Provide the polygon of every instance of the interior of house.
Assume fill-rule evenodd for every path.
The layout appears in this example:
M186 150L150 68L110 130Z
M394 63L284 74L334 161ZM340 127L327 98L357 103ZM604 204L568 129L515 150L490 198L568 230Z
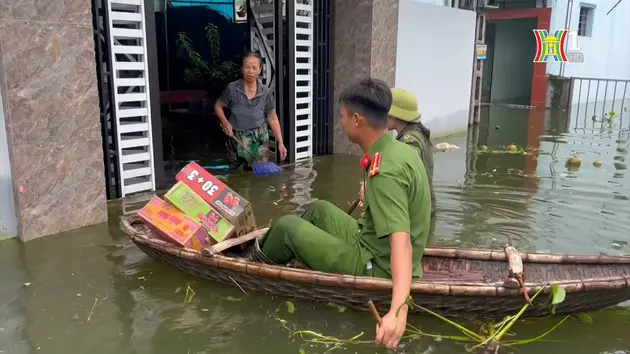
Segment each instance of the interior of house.
M484 64L483 73L482 101L486 103L518 105L529 106L531 101L532 89L532 82L534 67L533 59L536 52L536 41L533 32L537 25L537 18L524 18L518 19L491 21L486 22L487 59Z
M160 104L164 163L166 171L177 171L188 162L195 161L206 168L219 173L228 169L225 145L225 138L213 109L215 102L228 83L240 78L240 61L243 54L252 48L252 9L248 5L260 10L267 2L273 19L273 0L260 1L236 0L156 0L155 7L156 40L157 44L160 91ZM268 29L269 33L273 34L273 28Z

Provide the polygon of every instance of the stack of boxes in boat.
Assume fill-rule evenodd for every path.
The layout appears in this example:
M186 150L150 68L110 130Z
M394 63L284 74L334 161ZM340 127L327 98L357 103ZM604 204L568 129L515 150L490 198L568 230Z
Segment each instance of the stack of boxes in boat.
M156 196L142 209L138 213L148 226L161 238L165 240L193 250L200 250L229 238L243 235L254 230L256 226L254 215L250 203L196 163L192 161L182 169L176 176L177 183L164 195L164 201Z

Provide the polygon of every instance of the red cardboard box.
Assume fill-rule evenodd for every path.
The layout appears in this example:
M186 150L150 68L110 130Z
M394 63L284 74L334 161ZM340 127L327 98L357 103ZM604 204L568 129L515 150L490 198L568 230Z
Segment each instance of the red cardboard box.
M208 203L235 226L235 235L240 236L255 230L256 224L251 205L249 202L195 162L190 162L176 175L176 180L183 183L204 199Z
M199 251L208 246L208 236L203 227L179 210L157 197L154 197L137 213L158 236L166 241L174 243L184 247Z

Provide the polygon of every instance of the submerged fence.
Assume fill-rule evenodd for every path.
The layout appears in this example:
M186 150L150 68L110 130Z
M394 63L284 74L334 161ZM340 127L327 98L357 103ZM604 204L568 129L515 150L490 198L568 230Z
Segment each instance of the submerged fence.
M577 119L606 120L611 121L617 119L621 122L625 118L630 117L630 80L580 77L573 77L571 80L572 93L570 102L571 116ZM625 128L625 126L621 125L619 126ZM630 119L626 119L629 123Z

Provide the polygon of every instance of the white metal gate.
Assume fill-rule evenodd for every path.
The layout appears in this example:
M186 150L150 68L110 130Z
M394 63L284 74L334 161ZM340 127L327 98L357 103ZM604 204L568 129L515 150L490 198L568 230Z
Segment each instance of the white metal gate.
M116 128L117 148L122 197L134 193L155 190L154 156L152 135L147 58L144 0L107 0L108 28L112 73L112 81L114 89L114 117Z
M264 4L252 7L252 12L253 16L250 28L250 44L251 50L260 53L263 63L262 67L261 80L262 83L273 90L276 81L275 58L275 53L274 49L275 43L275 6L273 2L269 4ZM276 139L269 128L269 142L270 157L277 157Z
M295 111L295 128L294 132L295 141L293 145L295 161L312 157L313 153L313 63L314 42L313 37L314 16L313 5L315 0L291 0L295 2L292 7L293 22L289 25L293 25L293 30L289 32L293 37L288 39L291 44L289 50L293 52L293 67L289 77L294 77L294 89L292 93L295 104L290 109Z

